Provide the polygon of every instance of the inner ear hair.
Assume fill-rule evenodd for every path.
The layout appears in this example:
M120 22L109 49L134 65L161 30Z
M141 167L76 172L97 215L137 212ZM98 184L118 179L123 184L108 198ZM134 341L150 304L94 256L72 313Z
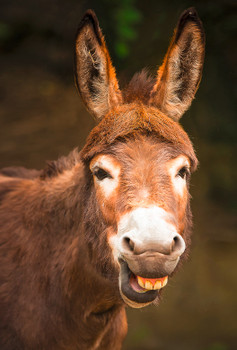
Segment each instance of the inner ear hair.
M84 103L90 112L97 118L101 118L115 105L121 102L121 94L116 77L114 68L111 61L97 18L92 10L88 10L84 16L79 26L76 38L75 49L75 76L76 84Z
M195 9L194 8L190 8L183 13L180 18L166 56L162 65L159 69L156 84L155 84L151 94L150 103L157 106L160 110L175 120L178 121L185 111L189 108L200 83L202 73L205 49L205 37L203 27Z

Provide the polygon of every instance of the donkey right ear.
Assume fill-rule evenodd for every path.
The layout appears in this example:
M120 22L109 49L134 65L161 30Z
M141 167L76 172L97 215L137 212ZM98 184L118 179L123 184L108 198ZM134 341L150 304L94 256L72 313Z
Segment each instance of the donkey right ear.
M122 96L117 81L114 67L112 65L111 61L96 15L92 10L88 10L85 14L79 26L76 38L75 49L75 74L76 84L84 103L88 109L96 118L100 119L112 108L122 102Z
M189 107L198 88L202 73L205 47L205 37L202 24L194 8L189 8L181 15L171 43L162 65L159 69L156 83L151 94L150 103L158 107L163 112L176 121L178 121L183 114Z

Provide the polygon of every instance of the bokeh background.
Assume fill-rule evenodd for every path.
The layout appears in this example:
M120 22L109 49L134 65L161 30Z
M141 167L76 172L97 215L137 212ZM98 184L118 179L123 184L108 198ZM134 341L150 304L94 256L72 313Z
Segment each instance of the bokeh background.
M98 1L68 0L0 0L0 166L20 165L31 168L43 168L46 160L55 159L84 144L86 136L95 124L91 116L87 113L76 92L73 75L73 45L76 28L86 8L93 8L97 14L122 86L129 80L134 73L146 66L153 74L161 63L178 18L185 8L195 6L203 22L206 33L206 58L202 83L190 110L182 117L182 124L189 134L195 146L200 163L199 169L193 177L191 186L194 221L193 247L189 262L169 283L160 306L137 310L128 310L129 333L122 349L129 350L236 350L237 336L237 199L237 161L236 157L237 121L235 110L236 105L237 27L237 2L229 0L170 1L164 0L102 0Z

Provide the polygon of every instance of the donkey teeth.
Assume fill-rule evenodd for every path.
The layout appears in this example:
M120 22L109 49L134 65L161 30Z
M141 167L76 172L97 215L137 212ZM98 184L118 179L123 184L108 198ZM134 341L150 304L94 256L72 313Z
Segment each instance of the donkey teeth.
M146 281L145 284L145 289L150 290L154 289L153 288L153 286L151 282L150 281Z
M162 287L162 282L160 281L156 281L154 287L154 289L161 289Z
M167 285L168 281L168 276L167 276L163 279L162 284L162 288Z
M164 277L165 278L155 279L150 279L150 280L143 278L139 276L137 276L137 281L140 286L141 287L147 290L157 290L162 288L167 284L168 280L168 276Z

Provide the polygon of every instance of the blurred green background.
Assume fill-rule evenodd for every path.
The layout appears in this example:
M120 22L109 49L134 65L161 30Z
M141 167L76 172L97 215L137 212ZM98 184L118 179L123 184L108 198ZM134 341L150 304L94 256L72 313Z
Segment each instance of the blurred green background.
M154 74L164 55L179 16L186 7L195 6L203 22L206 33L206 57L202 82L191 108L182 119L182 124L188 132L195 146L200 163L199 170L194 174L191 187L194 222L193 247L189 261L169 283L160 306L137 310L128 310L129 333L122 349L129 350L236 350L237 336L237 194L237 162L236 158L237 120L235 113L236 100L237 32L237 1L202 0L198 1L118 0L83 1L69 0L0 0L0 167L19 165L34 168L44 168L45 161L66 154L76 146L81 147L94 124L92 117L88 114L77 95L73 79L73 44L77 26L85 10L91 8L96 11L122 86L129 80L134 73L146 66Z

